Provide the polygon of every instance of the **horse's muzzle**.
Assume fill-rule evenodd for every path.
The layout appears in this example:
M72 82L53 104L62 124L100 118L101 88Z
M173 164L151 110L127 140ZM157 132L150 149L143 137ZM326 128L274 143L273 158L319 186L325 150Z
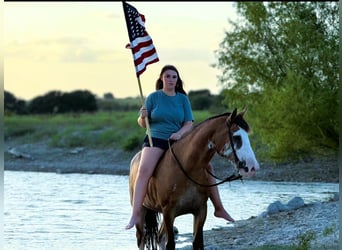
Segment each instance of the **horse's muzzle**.
M244 177L253 177L255 175L257 168L253 167L250 170L247 166L246 161L242 160L244 161L239 161L238 166L238 168L239 174L243 176Z
M246 165L246 161L242 160L244 161L239 161L238 166L239 171L241 169L242 169L246 172L250 171L249 170L247 166Z

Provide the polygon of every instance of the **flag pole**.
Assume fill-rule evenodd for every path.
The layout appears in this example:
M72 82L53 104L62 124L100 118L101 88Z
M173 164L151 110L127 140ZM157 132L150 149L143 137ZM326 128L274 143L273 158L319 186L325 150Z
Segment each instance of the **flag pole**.
M148 116L147 116L143 119L145 119L146 128L149 141L150 146L153 147L153 145L150 129ZM137 78L139 87L141 103L142 106L146 105L145 104L144 98L141 85L140 79L139 75Z
M144 106L145 104L139 75L145 71L147 65L159 61L159 59L151 38L148 34L145 28L145 19L144 15L140 14L135 7L123 1L123 7L130 43L126 45L126 48L130 48L133 54L133 59L136 70L136 72L140 94L141 101L141 105ZM151 148L153 146L149 123L148 114L145 118L145 123L148 137Z

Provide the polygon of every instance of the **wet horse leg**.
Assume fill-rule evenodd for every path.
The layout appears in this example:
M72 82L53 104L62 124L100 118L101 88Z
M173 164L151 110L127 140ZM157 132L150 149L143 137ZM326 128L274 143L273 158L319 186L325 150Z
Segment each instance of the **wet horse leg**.
M144 250L145 246L145 234L144 227L146 211L146 208L142 207L141 210L141 212L140 223L136 225L136 233L137 245L140 250Z
M164 220L161 224L161 226L159 230L158 240L159 244L159 249L161 250L165 250L166 245L165 234L165 225Z
M201 207L196 215L194 215L194 224L193 243L193 250L202 250L204 249L203 234L203 227L206 219L207 211L207 206L206 204Z
M174 221L174 216L170 215L170 213L167 213L163 212L164 225L163 223L165 237L166 243L166 250L174 250L175 248L175 240L173 227Z

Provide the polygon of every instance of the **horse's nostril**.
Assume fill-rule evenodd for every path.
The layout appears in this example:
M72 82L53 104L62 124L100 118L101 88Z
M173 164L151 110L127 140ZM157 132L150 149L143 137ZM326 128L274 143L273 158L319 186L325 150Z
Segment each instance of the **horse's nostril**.
M248 172L249 171L248 167L245 167L243 168L245 172Z
M255 171L255 167L253 167L252 166L251 171Z
M244 161L240 161L238 165L239 165L239 169L240 168L246 169L246 161L242 160Z

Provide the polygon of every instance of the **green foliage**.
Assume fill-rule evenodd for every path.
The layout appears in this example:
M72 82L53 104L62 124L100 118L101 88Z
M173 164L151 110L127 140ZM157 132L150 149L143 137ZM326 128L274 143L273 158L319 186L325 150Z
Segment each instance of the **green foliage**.
M6 114L4 121L4 136L5 140L9 139L13 137L24 137L27 139L33 139L33 140L42 138L44 136L48 136L57 131L57 126L49 127L43 125L52 122L48 116L23 116L13 115L7 116Z
M333 234L336 228L336 225L334 224L330 227L326 227L323 232L323 235L326 236Z
M122 111L136 111L140 109L141 105L141 97L136 97L116 98L110 93L106 93L103 98L95 99L95 95L91 95L89 91L82 91L78 90L70 93L63 93L59 91L51 91L44 95L33 98L30 102L18 99L11 93L6 91L4 93L4 109L6 115L17 114L39 114L78 113L83 113L91 111L121 112ZM226 108L224 104L222 103L223 97L222 95L211 95L208 89L193 91L189 91L189 97L193 110L210 110L213 112L220 112Z
M252 121L253 126L258 128L258 133L261 137L264 144L268 149L269 156L273 158L292 158L315 151L317 145L326 147L337 148L337 123L332 128L332 122L337 115L334 100L331 100L331 96L322 89L317 99L318 94L313 90L308 90L306 79L293 75L289 72L286 82L281 88L266 88L260 99L260 103L253 108L253 114L257 114Z
M137 123L138 112L134 111L129 111L125 112L99 112L91 114L86 113L84 114L32 115L12 115L4 117L4 136L5 140L15 137L20 137L26 143L37 142L43 140L47 140L50 146L66 148L79 147L99 148L106 147L119 147L127 151L135 150L141 146L146 130L140 127ZM211 116L211 113L207 111L194 111L195 123L200 122Z
M108 98L100 99L97 100L98 105L98 109L101 111L128 111L139 110L141 106L141 98L139 97L127 97L129 98L116 99L112 99Z
M138 147L142 145L142 137L141 133L135 133L130 135L123 141L121 146L124 150L129 151L131 151L138 148Z
M308 250L310 246L310 243L316 239L316 233L313 231L309 231L302 235L300 235L298 236L299 240L299 244L296 250Z
M323 147L336 150L338 146L337 110L338 104L337 95L339 87L338 67L339 63L338 46L338 3L328 2L238 2L236 7L241 18L237 23L231 22L234 28L232 32L227 33L217 52L218 63L214 65L222 70L220 81L226 89L223 93L226 103L230 109L237 107L248 107L249 121L260 144L260 151L264 156L278 160L290 158L298 158L309 152L317 151Z
M6 114L14 113L21 114L26 114L27 112L26 106L26 102L23 100L18 99L11 93L7 91L4 91L4 110Z
M5 140L14 137L21 136L26 142L44 140L48 140L51 146L68 147L88 146L93 147L101 147L110 145L114 145L125 139L124 135L131 133L136 122L137 112L119 112L113 113L99 112L92 114L80 114L76 115L72 114L56 115L31 115L19 116L13 115L9 116L5 116L4 123L4 132ZM133 126L126 126L129 118Z
M217 113L212 113L208 111L193 111L193 115L195 120L194 119L194 124L196 124L202 121L203 121L208 118L214 114L215 114Z
M51 137L50 145L56 147L64 147L69 148L85 146L87 143L88 138L84 132L75 131L71 128L58 133Z
M90 91L84 90L78 90L68 93L63 93L60 91L51 91L42 96L39 96L33 99L28 105L28 109L31 114L49 114L58 113L81 112L92 112L98 109L95 97Z
M200 90L198 91L190 91L188 95L193 109L196 110L206 110L211 106L212 102L212 100L211 95L209 90Z

